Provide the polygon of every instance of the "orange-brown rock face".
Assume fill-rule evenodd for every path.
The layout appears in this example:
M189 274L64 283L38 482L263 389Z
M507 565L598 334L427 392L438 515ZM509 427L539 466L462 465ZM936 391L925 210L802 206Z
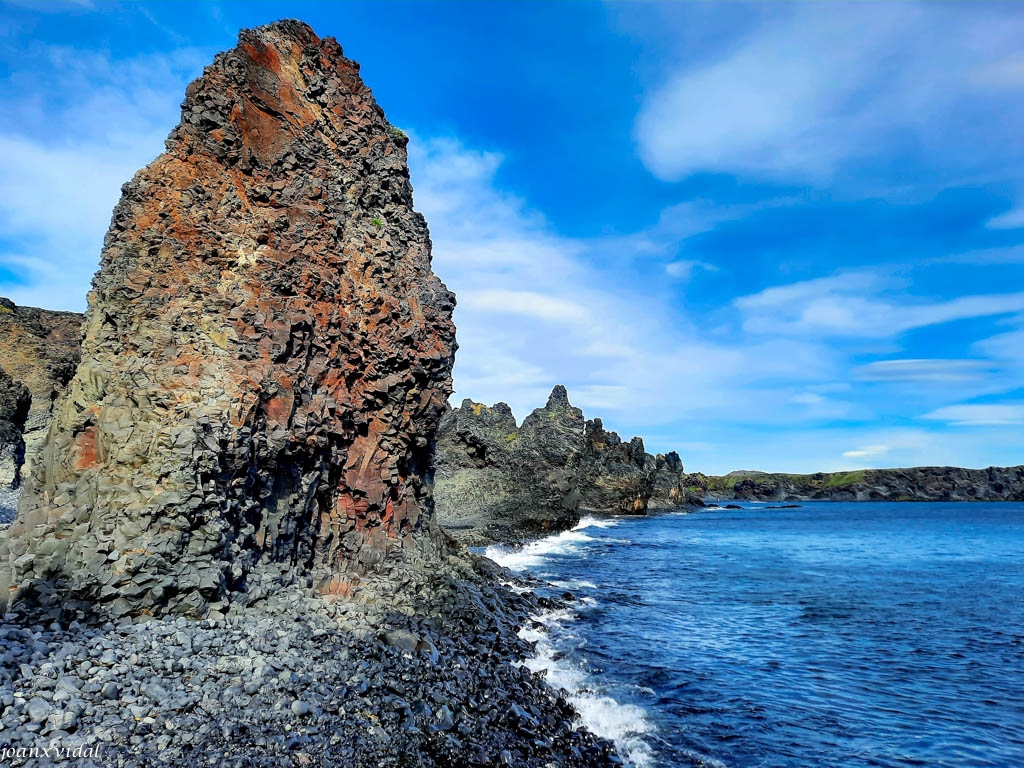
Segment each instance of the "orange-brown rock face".
M60 404L43 453L29 480L7 542L11 594L107 613L205 613L211 603L267 591L268 584L297 575L327 593L348 594L365 574L440 551L429 487L434 432L450 391L454 350L453 297L430 271L430 240L424 219L413 210L403 134L392 127L338 44L288 20L241 33L238 47L221 55L187 91L180 124L168 138L167 151L123 188L89 299L81 364Z

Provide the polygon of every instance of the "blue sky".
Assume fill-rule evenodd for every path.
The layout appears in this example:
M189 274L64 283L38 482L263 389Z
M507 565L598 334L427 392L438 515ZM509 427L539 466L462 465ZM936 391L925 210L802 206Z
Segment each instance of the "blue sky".
M798 471L932 464L979 466L1024 462L1024 4L925 3L559 3L43 2L0 2L0 294L36 306L81 310L120 184L157 155L175 122L185 86L218 51L233 46L239 29L286 17L300 18L343 44L393 123L409 132L415 199L431 225L435 269L459 298L455 400L507 401L520 419L543 402L554 383L567 384L572 401L625 435L642 434L650 451L678 450L689 469L717 473L739 468Z

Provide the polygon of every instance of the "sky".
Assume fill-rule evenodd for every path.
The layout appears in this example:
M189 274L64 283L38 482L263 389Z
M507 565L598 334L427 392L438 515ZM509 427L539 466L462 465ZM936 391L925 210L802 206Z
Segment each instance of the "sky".
M120 185L159 154L178 117L184 89L216 52L234 46L239 29L293 16L338 39L392 122L408 133L415 204L430 224L435 271L458 296L454 401L507 402L520 419L544 403L552 385L566 384L572 402L627 438L642 434L649 452L679 451L688 470L721 473L737 469L804 472L919 465L990 466L1024 462L1024 3L725 3L137 2L0 0L0 293L26 305L81 311Z

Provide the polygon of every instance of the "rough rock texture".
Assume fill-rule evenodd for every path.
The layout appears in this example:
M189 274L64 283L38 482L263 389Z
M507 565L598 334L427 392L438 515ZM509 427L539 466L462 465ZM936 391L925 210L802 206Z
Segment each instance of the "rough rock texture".
M461 407L447 412L438 431L435 497L442 525L469 543L482 543L494 539L508 541L531 535L573 527L579 520L578 478L583 449L582 438L584 422L582 411L571 405L564 387L555 386L545 407L534 410L518 428L511 409L503 402L490 407L466 399Z
M655 457L645 452L641 437L624 444L616 433L605 431L600 419L585 421L581 410L570 405L565 387L555 386L545 407L533 411L518 429L512 412L504 402L488 407L469 400L445 414L438 432L435 497L441 526L471 546L495 541L516 543L531 535L568 529L579 522L582 511L615 514L645 514L649 508L673 508L699 503L701 495L688 490L681 460L675 452Z
M620 514L645 514L655 486L655 461L645 450L642 438L636 437L624 444L617 433L605 431L601 418L586 421L585 438L585 458L580 483L581 504L586 510L610 512Z
M54 624L30 626L10 615L0 631L0 746L5 766L161 767L242 766L249 768L394 768L591 767L621 765L612 744L582 729L569 701L523 664L534 651L518 630L544 611L570 607L556 598L515 593L497 583L512 576L482 558L452 559L447 568L420 572L400 594L380 592L372 602L325 599L294 587L282 589L257 606L231 605L228 616L201 621L165 616L142 622L109 622L95 627Z
M920 467L901 469L861 470L849 472L802 475L738 472L722 477L709 478L709 493L717 497L756 500L916 501L1024 501L1024 466L969 469L953 467Z
M652 492L649 502L650 507L672 507L701 502L704 494L694 494L689 489L682 460L674 450L666 454L657 454L655 457Z
M433 521L429 484L434 433L451 387L454 298L430 271L430 243L425 221L412 207L404 134L391 127L335 39L320 39L303 23L287 21L240 33L238 47L220 55L187 90L180 123L166 142L167 151L122 188L89 300L81 363L60 404L45 447L28 483L5 548L14 605L24 598L112 615L170 612L197 615L261 589L261 574L306 580L322 593L350 594L360 575L438 553L444 544Z
M0 489L12 489L18 487L25 453L24 430L32 399L28 388L19 381L14 380L4 369L0 368Z
M28 387L31 394L31 406L23 429L25 462L21 470L21 477L27 477L45 438L57 399L64 392L76 369L80 356L83 315L77 313L52 311L15 305L11 300L0 297L0 364L11 377Z

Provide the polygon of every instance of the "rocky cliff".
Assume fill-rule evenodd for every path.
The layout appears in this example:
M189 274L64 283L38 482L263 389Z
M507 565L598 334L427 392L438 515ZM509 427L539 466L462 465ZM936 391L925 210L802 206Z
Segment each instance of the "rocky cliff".
M583 451L583 412L569 403L564 387L555 387L544 408L535 409L518 427L511 409L503 402L490 407L465 399L461 406L444 414L438 433L435 495L440 523L447 529L469 540L481 542L491 539L505 540L570 527L580 520L578 481Z
M0 486L16 487L30 472L35 457L42 445L57 401L73 375L79 361L83 316L77 313L52 311L18 306L8 299L0 297L0 365L9 376L26 387L31 396L31 404L23 424L19 429L20 437L0 435L0 453L7 454L21 449L25 464L16 468L5 463L8 469L0 470ZM21 441L25 445L15 449Z
M295 21L242 32L237 47L220 55L187 90L180 123L166 141L166 152L126 184L112 221L88 303L81 363L58 405L49 437L26 484L17 519L0 545L14 604L25 599L111 615L177 613L200 615L234 597L242 601L287 579L307 582L323 593L346 594L358 587L360 575L438 554L443 545L433 520L429 485L434 434L448 395L454 350L453 297L431 272L427 223L413 210L404 134L392 127L338 44Z
M555 386L545 407L534 410L518 428L512 410L503 402L490 407L469 400L445 414L438 432L436 487L435 491L439 520L445 528L470 544L519 541L531 535L571 528L585 511L619 514L645 514L649 507L676 507L700 502L700 497L688 492L682 462L674 452L656 457L646 453L641 437L624 443L616 433L605 430L600 419L585 421L582 411L570 404L565 387Z
M0 367L0 488L15 488L19 485L21 468L24 460L25 444L23 435L31 401L31 396L27 387L14 379Z
M725 476L709 478L708 493L714 497L757 500L921 501L1024 501L1024 466L969 469L954 467L921 467L898 469L860 470L848 472L803 475L751 472L735 472Z

